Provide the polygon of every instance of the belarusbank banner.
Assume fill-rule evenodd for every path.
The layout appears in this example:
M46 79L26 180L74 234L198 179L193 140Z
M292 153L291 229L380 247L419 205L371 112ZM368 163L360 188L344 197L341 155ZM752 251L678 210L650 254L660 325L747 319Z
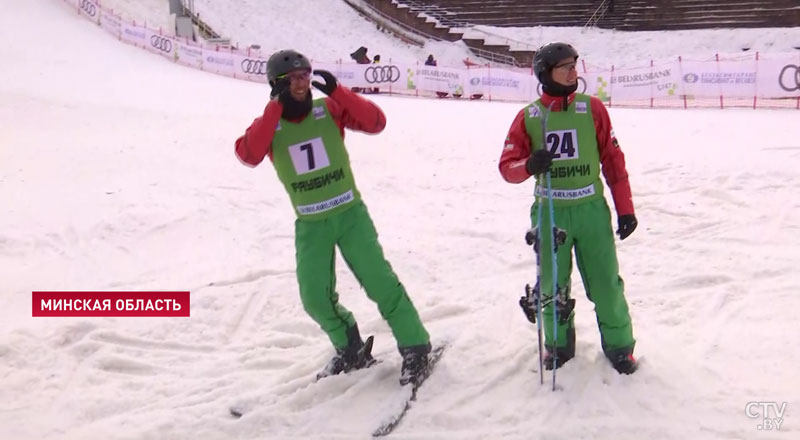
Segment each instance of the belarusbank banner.
M417 89L442 93L446 92L456 96L460 96L464 94L464 88L465 80L464 76L467 72L463 69L459 69L431 66L416 66L408 68L408 85L411 90Z

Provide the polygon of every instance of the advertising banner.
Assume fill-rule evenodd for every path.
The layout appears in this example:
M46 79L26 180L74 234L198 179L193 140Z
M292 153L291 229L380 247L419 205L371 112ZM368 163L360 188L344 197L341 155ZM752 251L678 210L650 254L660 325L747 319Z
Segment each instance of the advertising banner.
M332 63L316 62L312 65L314 69L322 69L331 71L337 78L340 83L348 87L371 88L378 88L382 91L405 92L412 89L409 84L409 73L413 72L411 66L393 63L379 64L342 64Z
M259 58L255 56L248 56L235 53L231 55L233 60L234 72L234 77L260 82L267 83L267 59Z
M176 56L175 61L181 64L199 69L203 69L203 54L202 47L192 44L180 41L176 41Z
M144 47L149 51L158 54L174 61L176 58L176 43L174 39L167 36L159 35L159 33L152 31L148 29L144 29L146 40L148 44Z
M338 82L348 87L354 87L355 79L356 74L355 71L347 68L345 68L351 64L346 64L327 62L318 62L314 61L312 64L312 69L320 69L329 71L336 77ZM312 81L316 79L313 76Z
M448 93L456 96L460 96L464 94L464 85L465 81L464 70L451 68L431 66L416 66L412 68L408 74L408 84L410 90L430 91L444 93Z
M147 41L147 33L145 29L128 23L123 23L122 26L121 40L133 45L141 47L146 47Z
M204 70L223 75L232 77L234 74L234 62L232 54L228 52L218 51L212 49L202 48L203 71Z
M783 98L796 97L800 97L800 56L795 57L786 57L782 59L767 59L758 61L757 92L759 97L779 97Z
M682 74L680 84L682 88L681 94L696 98L704 98L724 96L740 98L752 98L755 94L756 77L755 60L751 61L706 61L702 62L694 61L685 61L681 63Z
M110 11L105 9L100 9L100 24L102 27L104 29L115 37L120 38L122 31L122 18L114 14Z
M475 68L466 70L467 82L465 85L465 89L468 95L472 95L481 94L485 96L490 96L494 99L509 100L534 100L538 98L537 89L538 83L533 75L495 68Z
M86 17L95 23L99 24L100 16L100 9L98 5L95 1L91 0L78 0L77 2L78 10L80 14Z
M615 70L614 72L608 72L609 93L612 99L616 100L633 99L643 99L668 97L674 95L678 78L672 65L668 64L641 68Z

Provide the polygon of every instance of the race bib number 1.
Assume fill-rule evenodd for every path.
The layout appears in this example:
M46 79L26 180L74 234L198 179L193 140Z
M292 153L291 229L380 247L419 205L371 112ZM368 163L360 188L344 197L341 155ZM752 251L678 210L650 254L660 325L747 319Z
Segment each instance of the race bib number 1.
M329 166L330 164L324 144L321 137L319 137L290 146L288 148L296 173L300 175L318 170Z

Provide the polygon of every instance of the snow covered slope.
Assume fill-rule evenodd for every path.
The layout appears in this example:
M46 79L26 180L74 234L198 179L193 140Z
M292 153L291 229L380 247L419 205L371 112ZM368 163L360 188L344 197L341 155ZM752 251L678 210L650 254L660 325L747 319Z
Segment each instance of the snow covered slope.
M336 266L341 300L355 313L363 333L376 335L375 354L385 361L369 370L310 383L332 353L326 338L301 308L294 276L293 213L269 162L250 170L233 156L233 142L263 109L268 93L264 86L187 69L115 40L57 0L30 0L6 4L0 23L19 43L0 47L0 142L0 439L368 439L396 392L400 361L390 332L341 260ZM516 303L524 284L534 278L534 256L523 240L533 185L509 185L498 176L497 162L508 127L521 104L438 101L376 96L388 119L386 131L374 137L350 132L346 139L358 185L375 221L386 255L408 290L435 340L452 344L392 439L731 439L796 439L800 433L796 409L800 399L798 321L800 203L794 191L800 184L800 126L797 111L735 110L610 110L615 130L626 152L640 228L618 248L642 366L634 376L617 376L602 356L592 308L576 274L573 283L577 303L577 357L559 371L559 392L538 385L535 328L526 322ZM191 290L191 318L31 318L32 290L134 290ZM762 432L744 410L749 401L788 403L781 432ZM231 404L251 409L241 420L228 415Z

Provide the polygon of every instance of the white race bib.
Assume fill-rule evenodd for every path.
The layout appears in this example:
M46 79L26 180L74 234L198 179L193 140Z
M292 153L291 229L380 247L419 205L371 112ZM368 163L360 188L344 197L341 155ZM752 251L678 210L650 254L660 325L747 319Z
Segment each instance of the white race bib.
M328 167L330 164L322 137L318 137L313 139L289 146L288 149L290 155L297 175L300 175Z

